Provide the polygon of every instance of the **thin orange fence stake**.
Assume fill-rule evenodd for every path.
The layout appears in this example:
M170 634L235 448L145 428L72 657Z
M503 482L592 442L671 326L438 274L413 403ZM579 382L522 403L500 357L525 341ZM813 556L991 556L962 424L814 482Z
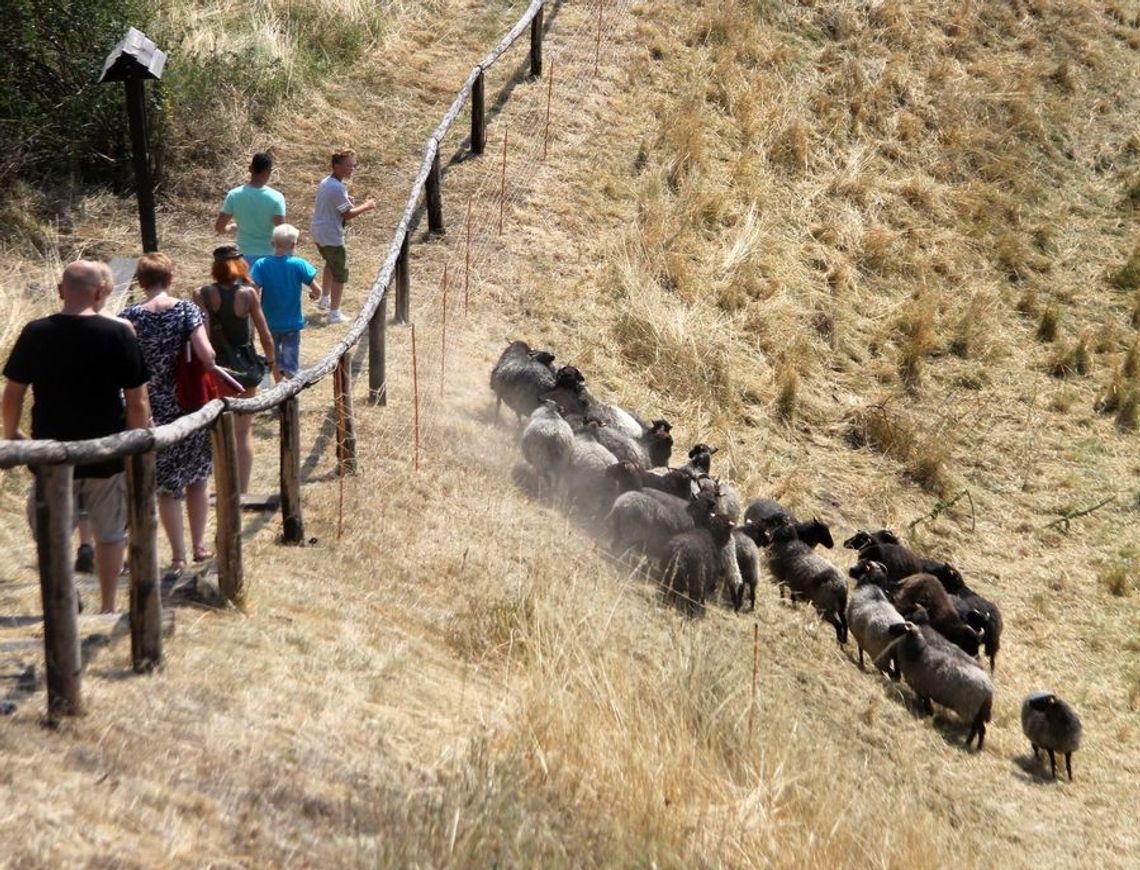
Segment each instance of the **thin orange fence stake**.
M414 428L414 470L419 471L420 439L419 400L416 337L415 325L413 322L410 326L411 332L411 349L412 357Z
M444 397L447 336L448 296L449 280L449 264L445 264L442 280L442 300L440 373L441 377L440 388L440 397Z
M472 229L471 214L473 194L468 197L466 221L465 279L464 288L464 311L466 317L469 313L469 296L471 253Z
M504 135L502 159L501 187L500 198L500 215L498 233L500 237L503 233L505 200L506 167L508 143L508 129L504 126Z
M547 160L549 134L553 80L553 60L551 60L547 67L548 89L544 130L543 153L543 161Z

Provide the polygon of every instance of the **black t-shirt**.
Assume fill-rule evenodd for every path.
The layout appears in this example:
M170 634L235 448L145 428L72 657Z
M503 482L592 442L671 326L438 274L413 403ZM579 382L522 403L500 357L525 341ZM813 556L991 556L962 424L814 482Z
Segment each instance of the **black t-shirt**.
M137 339L124 323L105 316L56 314L27 323L12 350L2 374L8 379L31 386L33 394L32 419L32 437L37 439L80 440L101 437L122 431L127 427L123 391L144 385L149 377ZM76 468L76 477L106 477L123 469L121 459Z

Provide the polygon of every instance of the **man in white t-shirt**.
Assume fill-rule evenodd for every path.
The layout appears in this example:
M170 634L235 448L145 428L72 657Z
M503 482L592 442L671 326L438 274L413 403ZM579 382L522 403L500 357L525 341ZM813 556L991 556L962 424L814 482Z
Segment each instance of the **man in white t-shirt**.
M345 242L345 224L360 215L375 208L375 201L370 198L355 206L349 196L345 182L351 178L356 164L354 151L346 149L331 154L331 173L319 183L310 229L312 237L325 263L321 284L327 294L320 297L319 308L328 309L329 324L341 323L345 319L340 310L344 286L348 278L347 260Z

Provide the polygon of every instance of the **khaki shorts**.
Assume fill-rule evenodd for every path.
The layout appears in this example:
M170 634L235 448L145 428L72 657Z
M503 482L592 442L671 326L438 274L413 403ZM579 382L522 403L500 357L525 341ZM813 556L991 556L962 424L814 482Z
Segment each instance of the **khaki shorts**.
M317 245L318 250L329 269L334 279L342 284L348 281L349 274L347 266L347 257L345 245L332 246Z
M82 512L86 514L91 523L94 540L99 543L117 543L127 540L127 488L125 471L106 478L95 478L77 479L73 481L73 506L72 529L76 525ZM27 518L34 537L36 531L35 488L34 483L29 492L27 502Z

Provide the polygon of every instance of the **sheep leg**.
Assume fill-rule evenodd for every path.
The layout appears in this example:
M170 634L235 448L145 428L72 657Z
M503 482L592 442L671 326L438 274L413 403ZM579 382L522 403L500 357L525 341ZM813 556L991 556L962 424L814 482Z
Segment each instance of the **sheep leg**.
M976 733L978 737L978 751L980 752L983 747L986 729L985 723L980 714L975 720L969 733L966 740L967 749Z
M1038 745L1030 743L1033 750L1035 760L1040 760L1040 749Z
M495 410L495 414L494 419L496 424L498 424L500 416L500 407L502 402L501 398L497 397L496 400Z
M1070 782L1073 780L1072 772L1071 767L1071 752L1065 752L1065 758L1066 768Z
M929 698L924 696L918 696L921 710L924 716L933 715L934 712L932 704Z
M859 665L861 670L864 670L864 650L861 644L858 645L859 657Z
M1049 756L1051 765L1051 769L1052 777L1056 780L1056 766L1055 753L1053 749L1048 749Z
M992 654L988 656L989 658L991 669L991 675L995 670L995 656L996 655Z

